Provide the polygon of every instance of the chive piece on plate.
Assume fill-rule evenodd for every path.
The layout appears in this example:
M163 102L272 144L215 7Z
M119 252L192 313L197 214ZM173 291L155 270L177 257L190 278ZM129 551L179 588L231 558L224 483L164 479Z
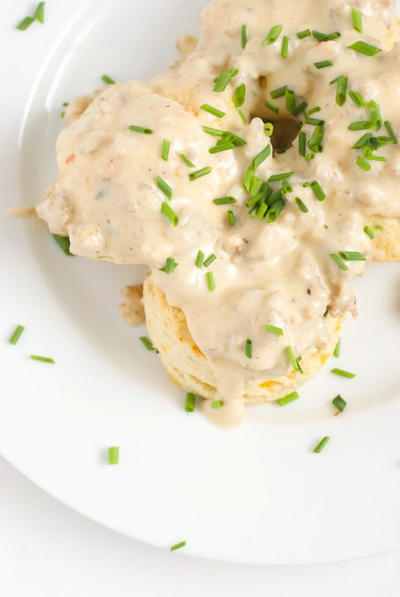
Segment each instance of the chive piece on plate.
M157 350L150 339L144 336L143 336L139 338L139 339L148 351L152 351L157 352Z
M36 355L29 355L29 357L31 360L43 362L52 364L56 364L55 363L54 359L47 357L40 356Z
M45 14L45 2L39 2L35 10L33 17L33 19L41 23L42 24L44 24Z
M170 547L170 551L174 551L186 546L186 541L181 541L181 542L174 545Z
M341 395L337 395L332 401L332 404L339 410L337 411L343 412L347 405L347 402L343 399Z
M341 369L336 368L331 370L331 372L335 374L349 379L353 379L355 376L356 378L356 374L351 373Z
M33 17L27 16L29 17L26 17L15 27L19 30L24 31L30 27L34 21Z
M313 453L321 453L324 449L330 440L330 436L326 436L317 444L318 445L314 448Z
M101 78L104 83L108 85L114 84L117 82L114 80L106 74L103 74Z
M293 392L277 400L277 404L281 406L284 406L298 399L299 399L300 396L299 396L298 392Z
M341 350L341 340L339 340L336 345L334 350L333 355L337 358L339 358Z
M21 337L25 329L25 327L21 325L17 325L13 332L9 338L8 343L15 346Z
M218 92L224 92L231 79L235 77L238 73L239 72L237 68L232 68L226 71L225 71L219 75L216 79L213 91Z
M119 447L117 446L113 446L108 448L108 464L110 465L114 465L119 464Z
M195 412L196 398L195 394L191 393L187 393L186 395L185 406L185 411L188 412Z
M74 256L74 255L70 250L70 241L69 237L59 235L55 234L52 234L53 239L54 239L58 246L59 246L66 256Z

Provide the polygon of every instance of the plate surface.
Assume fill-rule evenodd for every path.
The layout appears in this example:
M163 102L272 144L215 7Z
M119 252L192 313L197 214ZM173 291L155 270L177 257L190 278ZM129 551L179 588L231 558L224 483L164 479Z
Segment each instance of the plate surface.
M2 379L0 430L0 451L21 471L57 498L96 521L131 536L165 548L185 538L188 543L185 553L220 559L258 563L312 563L348 559L400 548L400 389L398 347L400 328L400 266L371 264L365 278L357 281L360 317L345 326L342 355L334 364L357 373L355 380L340 379L329 373L330 367L301 391L301 400L285 408L269 405L250 409L246 424L229 431L214 427L198 413L187 415L183 409L184 393L170 383L154 355L145 351L137 339L145 330L126 327L117 314L120 288L141 278L143 270L65 257L55 246L44 225L33 219L14 219L4 214L6 208L34 204L55 174L54 142L61 125L61 103L97 87L104 72L118 80L149 78L175 58L174 41L178 34L198 31L198 15L206 0L146 0L126 0L101 2L70 0L49 2L45 26L36 24L23 34L12 27L26 12L26 3L7 1L2 16L0 43L8 64L2 64L0 165L2 177L0 228L2 287L0 295L2 337L0 348ZM104 461L108 445L121 446L121 465L109 468ZM334 418L331 399L340 392L350 405L344 415ZM26 331L16 348L6 344L7 337L17 323L26 324ZM314 455L311 448L326 434L333 438L323 454ZM31 352L56 358L56 366L29 361Z

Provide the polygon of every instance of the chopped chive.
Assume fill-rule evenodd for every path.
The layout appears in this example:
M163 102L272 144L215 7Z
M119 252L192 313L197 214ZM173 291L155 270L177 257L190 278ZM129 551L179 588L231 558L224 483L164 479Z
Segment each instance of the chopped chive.
M284 96L287 89L287 86L282 86L284 87L281 87L271 91L270 94L272 98L273 99L277 99Z
M211 403L211 408L216 409L222 408L224 405L224 401L222 400L216 400Z
M192 168L196 167L195 166L195 164L183 153L178 153L179 157L185 162L185 164Z
M340 251L339 254L341 258L346 260L349 261L366 261L366 257L361 253L356 251Z
M370 163L360 156L359 156L356 161L356 163L362 170L367 171L371 170L371 168L372 168Z
M382 51L381 49L375 46L362 41L358 41L347 47L350 49L354 49L353 50L359 53L370 57L374 56Z
M338 341L333 352L333 355L337 358L339 358L341 350L341 340Z
M348 267L340 257L338 254L334 253L333 253L329 255L335 262L339 267L341 269L346 272L349 268Z
M227 213L227 221L229 226L231 227L235 226L236 222L236 217L234 212L230 210L228 210Z
M363 33L363 17L361 12L354 8L351 9L352 21L352 25L355 30L360 33Z
M31 26L35 19L32 17L28 16L26 17L15 27L19 30L24 31L27 29Z
M315 107L307 111L306 114L307 117L312 115L313 114L318 112L321 111L321 107L319 106L315 106Z
M345 104L347 96L348 80L347 76L342 75L338 77L333 81L330 83L332 84L336 82L337 87L336 94L336 102L339 106L343 106Z
M267 35L264 39L261 45L269 45L275 42L279 37L282 31L283 27L282 25L276 25L272 27L271 28Z
M325 124L325 120L317 118L313 118L307 115L305 118L305 123L314 126L322 126Z
M15 346L21 337L25 329L25 327L21 325L17 325L13 332L9 338L8 343Z
M34 13L33 18L34 20L39 21L42 25L44 22L45 13L44 15L45 8L45 2L39 2Z
M279 108L276 106L275 106L268 101L266 99L265 104L265 106L273 112L277 114L279 113Z
M189 176L190 181L193 181L204 176L209 174L212 170L212 168L210 167L205 167L201 169L190 173Z
M306 29L306 30L301 31L296 34L297 38L301 40L311 36L311 32L310 29Z
M146 134L152 134L153 132L153 130L149 128L135 125L132 125L127 128L131 131Z
M241 109L238 109L237 111L244 125L247 125L248 123L248 121L245 115Z
M273 174L270 178L269 176L268 182L274 182L286 179L292 176L293 174L293 172L285 172L287 173L282 173L274 175Z
M326 198L326 194L322 188L319 182L315 180L311 182L309 186L310 186L317 200L322 201Z
M156 182L157 186L163 193L168 199L171 199L173 193L172 189L165 180L158 176L156 179Z
M352 378L356 377L356 374L351 373L341 369L336 368L331 370L331 372L335 374L349 379L354 379Z
M301 198L297 197L296 196L295 201L299 209L304 213L308 213L309 211L307 207L304 203Z
M241 28L241 45L242 49L245 49L246 46L248 41L248 29L246 24L243 24Z
M236 108L240 108L245 103L246 95L246 86L245 84L241 84L241 85L237 87L233 95L233 103Z
M203 265L205 255L204 254L200 249L197 254L195 263L196 267L201 268Z
M253 356L253 343L251 339L246 339L245 344L245 354L247 358L251 359Z
M275 222L284 208L285 206L285 202L283 199L279 199L273 203L265 217L265 220L270 223Z
M314 65L317 69L320 69L328 67L333 66L333 62L330 60L325 60L323 61L315 62Z
M164 266L158 269L166 273L166 274L170 274L173 273L173 272L179 264L176 262L174 258L168 258L167 257L165 266Z
M385 121L384 124L389 136L392 141L392 143L396 144L398 142L396 134L395 134L390 122L389 121Z
M358 107L365 107L366 105L366 103L364 99L361 94L361 93L354 91L350 90L352 91L349 91L349 96L352 100L354 104Z
M161 154L161 156L164 161L168 161L169 157L171 142L165 139L164 139L162 143Z
M321 453L326 446L330 440L330 438L329 436L325 436L318 444L315 448L314 447L313 453Z
M270 122L266 122L268 123L264 123L264 132L267 137L271 137L273 133L274 129L274 125Z
M320 42L325 42L332 41L339 38L342 35L338 32L334 32L329 34L322 33L317 31L312 31L312 33L315 39Z
M216 288L216 286L213 272L208 272L205 274L208 290L210 291L214 291Z
M185 411L189 413L194 412L196 403L196 398L195 394L191 393L187 393L186 395L185 406Z
M298 357L296 360L299 370L300 374L304 374L304 370L302 368L300 363L302 359L302 357Z
M281 53L281 57L284 59L287 59L289 54L289 37L285 35L282 39Z
M368 144L372 136L372 134L370 133L366 133L351 147L354 149L361 149L363 146Z
M263 327L266 332L273 333L273 334L283 336L284 334L284 332L282 328L268 324L265 324Z
M225 133L225 131L224 131L210 127L204 126L202 126L203 131L208 134L212 136L223 137Z
M348 130L355 131L368 130L372 128L373 127L373 123L369 120L370 121L356 121L352 123L348 126Z
M269 144L255 156L252 162L252 166L253 165L255 169L259 167L269 156L271 152L271 145Z
M323 149L323 143L322 143L324 138L325 130L323 126L316 126L310 139L308 142L308 146L310 150L316 153L321 153Z
M148 351L151 351L158 352L156 348L154 346L152 342L148 337L143 336L139 338L139 339Z
M287 88L285 91L285 97L287 110L292 114L296 108L296 99L295 94L293 90Z
M307 144L306 138L306 134L304 131L300 131L298 137L298 149L300 156L305 157L306 153L306 142Z
M379 105L374 101L372 100L368 102L367 107L370 112L370 120L373 125L375 125L376 130L380 130L378 129L381 128L382 124L382 120L381 111Z
M170 551L174 551L186 546L186 541L182 541L182 542L176 544L170 547Z
M281 406L284 406L300 398L298 392L293 392L277 400L277 404Z
M52 234L52 236L55 241L67 257L68 256L74 256L74 255L70 250L70 240L68 236L63 236L55 234Z
M114 465L119 464L119 447L117 446L113 446L108 448L108 464L110 465Z
M374 239L375 234L372 228L368 226L365 226L363 230L364 230L365 234L372 240Z
M337 395L332 401L332 404L336 407L338 411L343 412L347 405L347 402L343 399L341 395Z
M179 217L178 216L170 206L165 202L163 202L161 206L161 212L171 223L174 227L177 226L177 225L179 221Z
M226 113L208 104L203 104L201 107L202 110L211 114L219 118L220 118L224 117Z
M295 357L294 356L293 350L291 346L287 346L285 349L285 352L288 358L290 363L295 371L299 372L299 364Z
M213 253L203 262L204 267L207 267L213 263L217 258L217 256Z
M232 68L222 73L217 77L213 91L218 92L222 92L224 91L231 80L233 78L237 75L239 71L235 68Z
M215 199L214 198L213 203L216 205L224 205L233 204L237 203L237 200L235 198L231 197L223 197Z
M56 364L55 363L54 359L47 357L40 356L36 355L29 355L29 357L31 360L43 362L52 364Z
M114 80L106 74L103 74L101 78L104 83L108 85L114 84L117 82Z

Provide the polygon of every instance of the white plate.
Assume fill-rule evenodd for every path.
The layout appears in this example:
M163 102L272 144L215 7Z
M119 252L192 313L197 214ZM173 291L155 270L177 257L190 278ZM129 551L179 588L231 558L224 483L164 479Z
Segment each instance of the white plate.
M93 263L77 258L66 258L56 247L43 225L33 220L14 220L2 214L0 223L2 288L0 293L1 333L5 340L15 324L26 324L26 332L15 348L2 341L0 348L2 379L0 430L0 451L25 474L62 501L106 526L165 548L183 539L188 542L186 553L228 560L269 563L332 562L400 548L399 470L400 448L400 393L398 340L400 331L400 266L370 264L367 277L358 282L360 317L346 325L341 359L333 363L359 374L354 380L343 380L326 371L301 391L303 399L283 409L273 405L250 409L247 424L228 431L211 426L200 413L186 414L183 410L183 392L170 384L155 355L145 351L137 339L144 331L127 327L118 317L119 288L140 278L141 269ZM8 1L2 11L1 40L2 62L1 128L2 208L34 203L55 173L54 142L62 123L59 117L62 102L96 87L103 72L119 80L149 77L166 66L175 56L173 41L179 33L197 31L197 16L206 0L162 0L103 2L73 0L48 3L46 25L36 24L24 33L12 29L16 19L26 13L26 3ZM105 451L108 445L121 446L121 465L113 467L105 465ZM344 415L334 418L331 399L341 392L350 405ZM30 352L56 358L56 366L29 361ZM333 438L321 455L311 453L315 443L325 435Z

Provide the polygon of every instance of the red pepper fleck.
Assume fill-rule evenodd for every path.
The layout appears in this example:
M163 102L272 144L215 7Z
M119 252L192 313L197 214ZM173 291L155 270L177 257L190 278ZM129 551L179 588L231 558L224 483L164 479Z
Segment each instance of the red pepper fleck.
M71 154L65 159L65 163L67 164L72 163L75 159L75 154Z

